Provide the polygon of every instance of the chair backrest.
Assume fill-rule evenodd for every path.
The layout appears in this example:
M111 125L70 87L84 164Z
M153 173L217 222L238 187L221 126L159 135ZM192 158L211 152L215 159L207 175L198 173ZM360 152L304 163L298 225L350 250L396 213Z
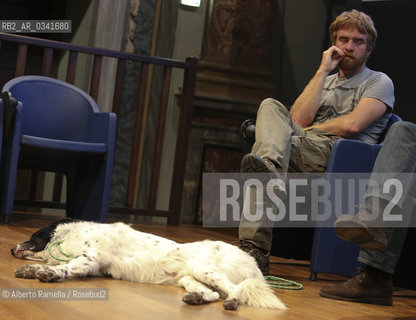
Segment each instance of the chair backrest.
M82 90L68 83L52 78L40 76L22 76L11 80L5 84L2 91L10 91L13 96L23 104L22 125L22 134L55 139L83 141L88 134L88 123L90 116L94 113L99 111L98 107L92 98Z

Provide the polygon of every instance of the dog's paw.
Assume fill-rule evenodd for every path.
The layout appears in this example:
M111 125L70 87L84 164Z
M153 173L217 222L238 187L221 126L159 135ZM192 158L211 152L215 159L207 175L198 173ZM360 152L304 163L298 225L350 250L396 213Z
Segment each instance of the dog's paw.
M231 299L225 300L223 304L225 310L237 310L238 307L240 303L239 299L235 298L233 298Z
M50 268L44 268L44 270L41 270L36 273L36 278L42 282L56 282L62 280L61 278L57 272Z
M14 273L15 277L19 278L30 279L34 279L36 278L36 274L41 266L37 265L26 264L24 265L23 265L17 269L16 269Z
M193 291L188 293L183 296L182 301L190 305L200 305L205 303L208 302L204 300L202 292Z

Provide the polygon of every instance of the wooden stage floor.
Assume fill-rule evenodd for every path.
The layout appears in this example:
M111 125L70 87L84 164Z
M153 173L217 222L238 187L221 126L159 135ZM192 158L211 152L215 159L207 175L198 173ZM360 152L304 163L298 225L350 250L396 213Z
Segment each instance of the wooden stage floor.
M90 319L124 319L166 319L170 320L179 319L216 319L326 319L331 320L340 319L345 320L416 319L416 292L408 290L395 290L394 306L382 306L338 301L321 298L318 293L323 285L339 282L346 278L333 275L319 275L318 281L309 281L309 267L307 261L295 261L272 257L271 271L273 275L298 282L304 285L303 290L274 289L276 293L289 309L285 312L245 306L240 306L237 311L223 311L222 301L200 306L189 306L180 301L185 291L181 288L136 283L105 278L90 278L79 280L71 280L61 283L45 284L35 280L16 279L13 275L14 270L26 262L11 256L10 250L16 243L27 240L29 235L39 228L48 225L52 218L29 215L15 215L9 225L0 224L0 257L1 261L0 284L1 296L5 290L9 293L23 288L34 288L43 290L52 288L65 290L85 288L108 290L108 299L103 301L71 301L65 300L11 301L0 297L0 320L17 319L57 319L85 320ZM169 238L179 242L195 241L210 238L236 244L236 231L214 230L188 225L178 227L144 224L135 224L134 228Z

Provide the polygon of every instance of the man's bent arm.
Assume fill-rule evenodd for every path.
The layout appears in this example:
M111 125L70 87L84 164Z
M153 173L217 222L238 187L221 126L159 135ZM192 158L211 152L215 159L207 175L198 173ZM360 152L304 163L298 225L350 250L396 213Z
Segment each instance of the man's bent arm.
M311 124L314 118L316 113L320 106L320 101L326 77L327 77L328 73L319 69L318 70L305 88L301 95L297 98L295 102L290 109L290 113L293 119L296 123L302 127L306 127Z
M344 138L348 138L353 136L366 128L379 118L386 112L387 108L385 103L375 98L362 98L352 112L346 115L341 116L325 122L313 125L307 128L319 128L338 135Z
M295 122L302 127L306 127L311 125L316 113L320 106L320 102L326 77L338 64L344 56L343 51L333 45L323 53L320 67L311 80L297 99L291 108L290 111L292 118Z

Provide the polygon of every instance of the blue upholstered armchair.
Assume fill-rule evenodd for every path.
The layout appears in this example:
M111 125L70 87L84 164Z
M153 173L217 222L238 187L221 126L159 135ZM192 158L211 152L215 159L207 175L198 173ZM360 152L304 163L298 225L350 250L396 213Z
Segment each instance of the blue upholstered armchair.
M114 155L116 131L116 115L112 113L101 112L93 99L82 90L66 82L42 76L23 76L10 80L3 88L2 92L8 92L19 101L18 105L13 109L9 132L3 141L0 188L0 214L5 215L6 220L12 213L15 189L17 169L24 168L63 173L67 178L67 198L66 203L67 217L106 222L109 201Z

